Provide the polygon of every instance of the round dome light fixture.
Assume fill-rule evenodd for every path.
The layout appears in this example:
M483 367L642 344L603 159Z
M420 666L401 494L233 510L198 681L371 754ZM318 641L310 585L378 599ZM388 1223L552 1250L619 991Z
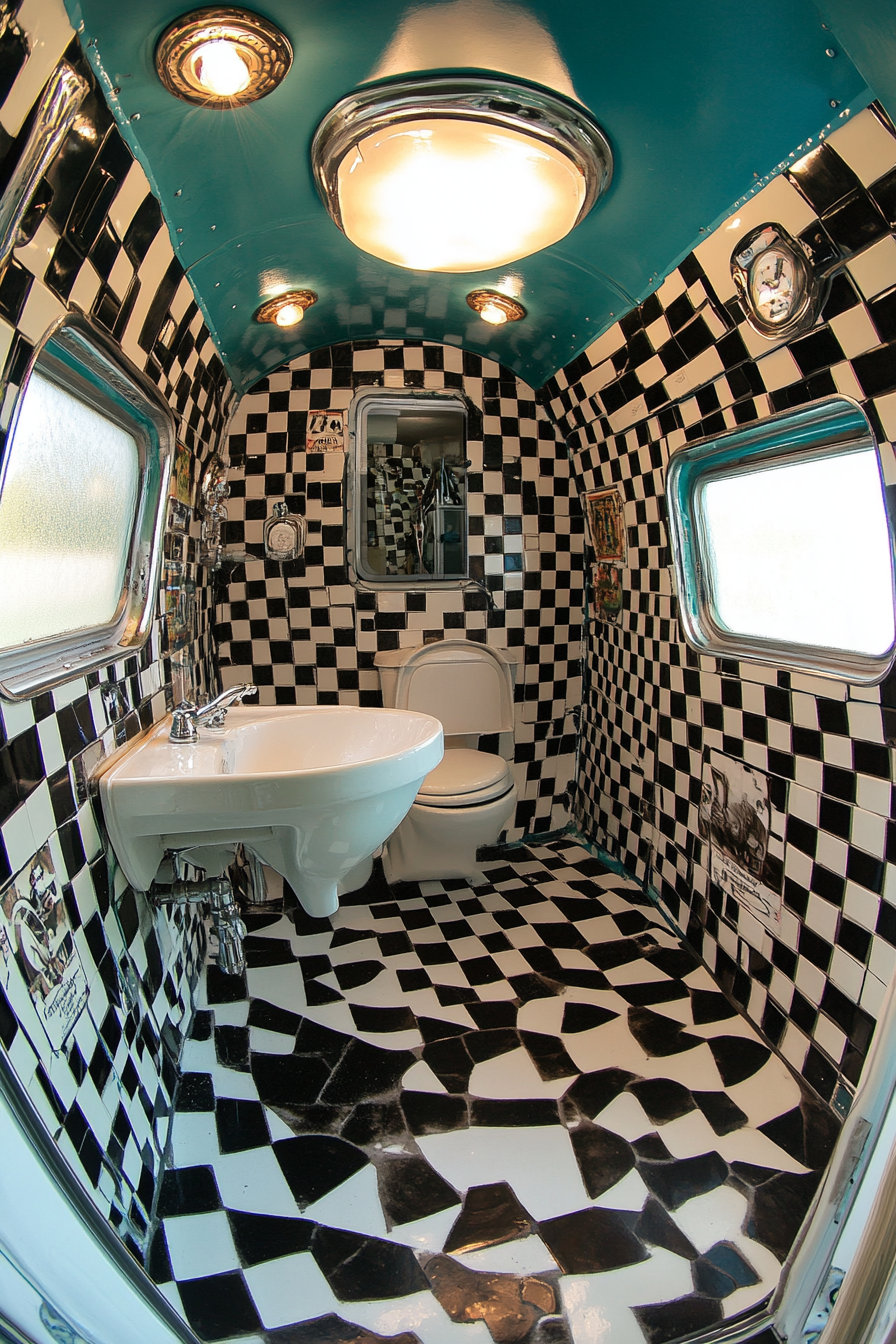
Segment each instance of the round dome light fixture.
M192 104L215 109L240 107L265 96L276 88L289 70L292 60L292 48L286 37L269 21L243 9L227 7L210 7L193 11L177 19L163 32L156 49L155 61L159 78L171 93Z
M466 302L480 317L483 321L495 326L520 320L526 316L526 309L516 300L500 292L488 289L480 289L469 292Z
M266 301L259 307L254 315L255 322L270 323L282 328L288 328L296 325L303 320L305 310L317 301L317 294L309 290L297 290L284 293Z
M505 265L558 242L586 216L611 181L613 161L609 142L588 111L574 100L508 76L475 75L431 76L368 85L340 100L321 122L312 145L312 166L320 195L335 224L363 251L407 269L444 272L473 272Z

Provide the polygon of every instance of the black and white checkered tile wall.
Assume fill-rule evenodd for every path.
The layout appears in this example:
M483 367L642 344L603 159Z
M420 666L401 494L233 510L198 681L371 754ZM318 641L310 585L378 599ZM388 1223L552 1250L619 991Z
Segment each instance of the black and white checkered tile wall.
M63 903L87 990L86 1004L61 1049L53 1049L23 975L8 946L0 956L0 1038L13 1066L73 1170L134 1251L142 1254L166 1141L182 1033L192 1012L191 994L204 950L203 926L179 912L154 916L111 869L87 782L104 755L168 712L172 702L172 664L166 624L158 618L143 652L25 703L0 705L0 901L40 857L40 882L52 877ZM122 142L60 7L41 8L39 38L11 16L0 36L0 180L8 180L27 138L33 104L63 56L92 86L77 122L36 193L19 246L0 280L0 358L3 367L0 431L5 436L18 387L35 344L54 320L78 307L117 338L126 355L158 384L178 418L179 438L191 449L194 478L221 436L231 391L142 170ZM196 561L195 538L169 532L165 551L197 585L195 639L177 658L192 667L196 686L209 685L211 662L209 587Z
M459 635L494 646L518 662L514 758L519 800L509 839L550 832L568 824L567 787L574 770L575 732L573 715L580 703L583 520L565 445L528 387L497 362L447 346L410 340L357 342L316 351L271 374L243 397L228 435L231 485L227 545L257 558L231 568L217 611L216 635L224 685L250 680L260 687L262 703L381 704L375 653ZM410 585L401 591L366 589L351 580L345 546L345 453L306 453L306 427L309 411L346 409L359 387L462 390L471 408L467 442L470 575L488 587L495 611L475 586L449 592ZM263 528L275 502L283 499L308 521L308 543L304 559L284 566L264 559Z
M548 383L540 398L569 441L580 491L616 484L623 495L628 549L622 624L592 623L588 629L580 779L575 814L586 833L659 891L663 903L738 1002L826 1100L857 1081L896 956L896 861L892 745L896 740L896 676L879 687L864 688L748 663L697 656L684 645L677 622L664 521L664 478L670 455L687 443L829 394L842 393L862 403L881 442L887 485L896 486L896 175L896 133L876 105L793 158L790 166L701 244L651 296ZM710 881L707 851L698 827L701 772L709 750L721 752L767 774L784 865L784 912L777 934L765 931ZM728 260L736 237L764 222L776 222L801 239L821 265L844 258L816 327L791 343L767 342L748 327L735 298Z

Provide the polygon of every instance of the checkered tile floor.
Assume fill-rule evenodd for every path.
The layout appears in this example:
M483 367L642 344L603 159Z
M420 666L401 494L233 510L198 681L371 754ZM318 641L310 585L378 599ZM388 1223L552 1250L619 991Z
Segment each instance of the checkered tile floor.
M592 1344L598 1318L608 1344L663 1344L748 1312L769 1296L836 1137L836 1121L762 1042L633 884L609 871L578 844L566 840L517 851L484 866L485 883L432 882L387 888L380 877L344 901L333 921L261 913L251 916L246 977L225 977L210 965L183 1070L149 1270L200 1337L300 1344L489 1344Z

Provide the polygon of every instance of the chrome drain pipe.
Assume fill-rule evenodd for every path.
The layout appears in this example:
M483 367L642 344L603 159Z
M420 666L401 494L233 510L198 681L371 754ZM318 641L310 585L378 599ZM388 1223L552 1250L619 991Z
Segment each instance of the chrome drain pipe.
M218 942L217 964L222 972L229 975L242 975L246 966L244 942L247 932L229 878L219 877L202 881L176 881L169 885L154 882L148 894L153 905L157 907L167 906L202 905L208 907Z

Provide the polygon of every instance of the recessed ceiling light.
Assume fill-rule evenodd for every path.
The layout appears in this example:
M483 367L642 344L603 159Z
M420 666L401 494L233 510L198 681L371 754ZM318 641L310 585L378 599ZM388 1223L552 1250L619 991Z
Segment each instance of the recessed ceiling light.
M526 309L516 300L500 292L487 289L478 289L467 294L467 303L485 322L496 326L520 320L526 316Z
M292 49L286 37L270 22L243 9L224 7L210 7L190 12L176 20L162 34L156 50L156 67L160 78L170 92L190 103L215 109L238 107L266 96L282 81L292 63Z
M368 86L339 101L319 126L312 145L312 163L318 189L333 220L361 250L405 268L428 271L469 272L504 265L556 243L583 219L610 183L613 157L605 136L586 109L573 100L509 77L467 75L458 77L432 76Z
M271 323L283 328L291 327L302 321L305 310L317 301L317 295L311 290L298 290L284 293L266 301L259 308L254 315L256 322Z

